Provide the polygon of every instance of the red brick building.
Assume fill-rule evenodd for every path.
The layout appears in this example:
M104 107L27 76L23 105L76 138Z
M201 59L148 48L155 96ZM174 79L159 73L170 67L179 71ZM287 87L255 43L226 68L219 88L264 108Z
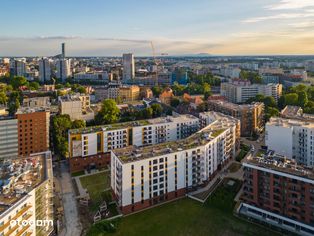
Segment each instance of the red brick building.
M270 224L295 233L303 235L314 235L314 171L310 169L297 165L294 161L288 160L285 157L274 154L260 157L249 157L243 162L244 170L244 182L242 198L243 202L240 212L249 217L265 223Z

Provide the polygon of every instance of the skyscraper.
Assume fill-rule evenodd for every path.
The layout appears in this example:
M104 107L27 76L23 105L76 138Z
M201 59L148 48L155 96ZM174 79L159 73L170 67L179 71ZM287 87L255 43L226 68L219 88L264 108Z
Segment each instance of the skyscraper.
M65 58L65 43L63 43L61 44L62 48L62 58Z
M47 58L43 58L39 60L39 79L41 82L50 81L51 79L51 60Z
M64 82L68 76L69 77L71 75L70 60L69 60L62 58L63 59L58 59L56 62L56 67L57 71L56 76L57 78L62 80Z
M24 58L20 59L14 59L10 61L10 73L15 76L25 76L26 72L26 59Z
M135 75L135 66L134 57L132 53L127 53L129 54L123 54L123 79L124 81L134 79Z

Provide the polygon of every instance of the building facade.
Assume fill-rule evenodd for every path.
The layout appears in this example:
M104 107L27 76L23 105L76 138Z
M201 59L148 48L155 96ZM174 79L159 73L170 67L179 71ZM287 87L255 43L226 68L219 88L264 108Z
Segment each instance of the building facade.
M0 116L0 158L5 158L15 156L19 155L18 154L18 141L17 143L18 137L18 121L12 117L6 116Z
M56 72L57 70L56 77L59 79L63 82L70 76L71 76L71 69L70 60L68 59L61 58L56 61Z
M313 170L302 167L290 160L288 160L283 156L272 153L266 156L256 157L249 156L243 163L244 169L244 180L243 193L241 198L243 202L240 206L239 213L254 219L294 233L300 235L314 235L314 216L313 212L314 200L314 174Z
M199 119L190 115L178 115L147 120L122 123L117 124L93 127L89 127L81 129L69 130L69 149L70 167L72 172L88 168L89 164L85 159L89 159L93 157L99 157L99 162L95 162L95 167L109 164L110 160L109 156L104 154L109 152L114 149L126 147L132 145L140 147L164 142L178 140L187 137L195 132L199 129ZM105 162L101 158L107 158Z
M234 81L231 83L221 83L221 95L227 98L228 101L234 103L244 103L249 99L254 97L259 94L266 96L270 96L272 97L277 101L281 95L282 93L282 85L280 84L252 84L251 85L249 81Z
M208 106L209 110L219 112L231 116L240 120L241 126L241 136L250 136L255 133L259 133L264 127L264 104L258 102L256 103L239 105L225 101L213 100L208 100ZM204 127L206 126L206 122L203 126Z
M122 62L123 64L123 80L125 81L134 79L135 75L135 64L134 57L132 53L127 53L129 54L123 54Z
M51 68L52 60L51 60L47 58L43 58L39 60L39 80L42 82L50 81L52 76L52 70Z
M141 147L141 148L132 146L124 148L112 150L111 155L111 187L118 204L123 213L127 214L152 206L156 204L183 196L191 190L203 185L212 179L215 174L228 160L234 156L236 149L236 126L233 122L223 122L220 120L215 120L212 124L186 139L159 144Z
M37 153L47 151L49 148L49 138L50 116L50 111L45 108L36 107L38 108L21 108L17 111L16 116L18 123L18 155L21 156L29 155L33 153Z
M313 151L314 143L314 123L312 122L293 119L276 118L272 117L270 121L266 123L265 144L272 150L291 159L295 159L299 164L301 164L312 167L314 166L314 149Z

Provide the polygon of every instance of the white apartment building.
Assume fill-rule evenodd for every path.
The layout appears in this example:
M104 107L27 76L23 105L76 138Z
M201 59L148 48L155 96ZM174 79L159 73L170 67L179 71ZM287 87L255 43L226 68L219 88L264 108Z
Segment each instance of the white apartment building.
M32 108L39 107L50 107L51 103L50 102L50 97L33 97L31 98L24 98L23 101L23 107L28 107Z
M62 58L63 59L58 59L56 62L56 69L57 71L56 76L57 78L62 80L63 83L70 75L71 77L71 68L70 61L71 60Z
M281 95L282 93L282 85L280 84L252 84L251 85L249 81L235 81L231 83L221 83L221 95L227 98L228 101L234 103L244 103L249 99L256 96L258 94L260 94L266 96L272 96L277 101Z
M123 80L130 80L134 79L135 75L135 64L134 57L132 53L127 53L129 54L123 54L123 59L122 57L123 63Z
M53 179L51 153L49 152L45 152L43 153L33 154L29 157L13 159L12 158L2 159L0 163L1 180L3 184L1 187L0 200L1 198L0 223L0 235L32 236L41 235L51 235L54 229L53 222ZM35 226L38 219L43 224L42 226ZM33 222L33 224L21 224L24 222ZM11 224L12 220L16 222L16 225Z
M265 143L268 147L268 149L273 150L277 153L285 156L289 158L294 159L300 164L312 167L314 166L314 123L309 121L305 121L293 119L275 118L271 118L269 122L266 123L266 128Z
M236 79L240 77L240 75L241 69L239 68L228 67L224 68L221 68L220 70L220 74L223 76L228 77L232 79Z
M39 80L42 82L50 81L52 76L52 71L51 67L52 63L52 60L48 58L43 58L39 60Z
M199 129L199 119L191 115L177 115L175 116L171 116L146 120L114 124L110 125L91 127L80 129L69 130L69 157L83 157L96 155L100 153L109 152L114 149L126 147L130 145L139 146L137 147L148 145L156 144L169 141L173 141L185 138L194 133Z
M59 105L59 113L62 114L67 114L70 116L71 120L82 120L89 121L94 119L94 113L92 109L90 107L90 95L77 94L75 95L69 95L61 97L58 97Z
M4 116L0 116L0 158L5 158L15 156L19 155L18 154L18 121L12 117Z
M189 191L211 180L218 168L226 163L229 159L235 155L236 149L236 126L233 121L223 120L215 120L213 123L196 133L184 139L175 141L170 141L159 144L140 147L130 146L125 148L117 149L111 151L111 187L115 195L119 206L124 214L126 214L169 200L185 195Z

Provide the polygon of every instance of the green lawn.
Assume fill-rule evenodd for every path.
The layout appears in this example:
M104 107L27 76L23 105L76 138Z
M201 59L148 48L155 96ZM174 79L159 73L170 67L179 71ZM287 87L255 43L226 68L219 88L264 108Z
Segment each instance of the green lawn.
M120 235L122 236L126 235L130 236L145 235L155 236L182 235L196 236L203 235L221 235L225 236L234 235L250 235L254 236L263 235L271 236L273 233L258 226L250 224L243 220L234 217L232 213L234 205L233 199L240 186L240 182L236 182L232 188L225 183L217 188L212 196L210 196L206 203L202 204L193 200L186 198L159 206L112 222L117 228L116 233L105 233L103 229L110 228L106 222L101 225L96 225L88 232L88 236Z
M104 190L110 187L110 171L106 171L106 172L97 173L92 175L80 177L80 181L82 185L83 188L87 189L90 195L91 200L91 204L90 207L92 211L97 210L98 207L101 203L106 197L106 193L104 193Z

